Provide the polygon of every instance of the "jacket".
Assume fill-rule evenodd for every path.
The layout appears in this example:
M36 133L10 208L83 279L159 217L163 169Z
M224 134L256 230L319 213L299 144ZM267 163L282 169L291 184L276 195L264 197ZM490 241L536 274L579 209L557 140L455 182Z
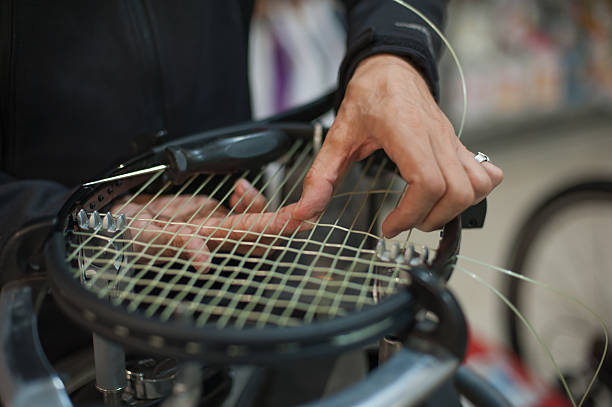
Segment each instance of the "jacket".
M178 2L159 0L114 0L85 2L76 0L36 1L0 0L0 248L18 227L34 217L56 213L71 188L134 155L134 145L160 137L172 138L248 120L250 116L247 64L249 23L254 6L251 0L185 0ZM433 93L437 95L436 57L441 43L419 17L390 0L345 1L348 30L347 53L339 71L339 92L340 96L357 64L366 57L379 53L393 53L409 59L423 74ZM444 19L445 0L412 0L413 4L440 27Z

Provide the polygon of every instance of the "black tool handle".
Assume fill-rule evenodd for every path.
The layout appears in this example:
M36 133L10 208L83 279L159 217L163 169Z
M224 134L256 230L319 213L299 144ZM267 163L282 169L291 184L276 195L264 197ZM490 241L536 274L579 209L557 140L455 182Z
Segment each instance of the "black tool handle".
M279 158L290 148L291 138L283 131L279 129L270 129L254 133L221 138L212 141L203 145L192 146L169 146L165 150L168 167L168 173L172 181L177 184L182 183L185 179L194 174L211 173L228 173L243 169L255 168Z
M461 214L462 226L464 229L483 228L487 211L487 202L486 198L478 203L468 208Z

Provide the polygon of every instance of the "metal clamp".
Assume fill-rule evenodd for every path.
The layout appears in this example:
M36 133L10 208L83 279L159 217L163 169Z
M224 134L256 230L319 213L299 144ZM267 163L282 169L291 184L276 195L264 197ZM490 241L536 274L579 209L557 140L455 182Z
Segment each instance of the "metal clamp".
M140 358L136 360L128 361L126 368L126 373L128 384L128 390L136 399L143 400L150 400L165 397L171 394L178 370L176 359L166 358L159 359L151 357L149 358Z

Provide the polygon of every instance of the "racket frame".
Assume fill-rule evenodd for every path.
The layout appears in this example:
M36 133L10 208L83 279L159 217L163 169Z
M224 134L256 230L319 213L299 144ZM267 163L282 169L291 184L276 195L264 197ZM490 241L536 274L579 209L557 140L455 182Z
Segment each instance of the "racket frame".
M129 313L83 288L78 280L73 277L66 260L67 246L64 239L65 231L71 230L74 214L84 206L90 210L99 209L130 189L142 180L136 178L120 181L111 188L107 185L78 188L61 210L54 230L46 245L45 255L51 287L58 304L66 314L89 329L124 345L172 357L199 359L212 363L267 363L331 353L365 344L390 333L409 329L414 323L414 316L421 307L413 290L405 289L384 299L374 306L368 306L344 316L295 327L238 328L228 327L219 329L214 326L199 327L174 321L160 321L142 316L136 312ZM269 124L253 123L198 134L169 142L154 148L149 152L127 162L105 175L111 176L162 163L163 151L169 146L181 146L202 143L226 136L258 131L271 127L283 129L293 138L311 138L314 131L314 124L279 123ZM434 275L441 285L450 275L459 247L461 220L457 218L443 228L439 248L429 270L422 271Z

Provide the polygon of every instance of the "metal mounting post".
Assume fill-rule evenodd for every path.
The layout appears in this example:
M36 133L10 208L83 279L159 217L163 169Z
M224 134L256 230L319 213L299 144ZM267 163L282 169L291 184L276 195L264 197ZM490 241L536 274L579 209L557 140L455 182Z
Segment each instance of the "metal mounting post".
M94 333L93 337L96 378L96 388L102 393L105 406L112 407L122 406L122 394L127 385L125 365L125 353L123 347L100 336Z

